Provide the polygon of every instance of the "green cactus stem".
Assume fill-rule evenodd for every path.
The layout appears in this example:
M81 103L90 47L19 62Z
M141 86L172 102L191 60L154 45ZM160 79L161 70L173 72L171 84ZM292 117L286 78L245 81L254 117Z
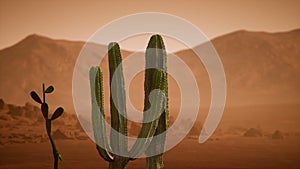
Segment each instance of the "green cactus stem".
M96 144L96 147L101 157L110 162L113 161L114 157L113 156L110 152L112 152L110 145L108 144L108 140L106 135L105 116L104 109L103 88L103 82L102 71L99 69L101 68L93 67L90 70L90 84L91 88L92 108L92 123L94 131L94 136Z
M111 122L112 130L114 130L117 132L111 132L110 138L113 151L128 157L128 140L123 137L127 135L127 121L126 106L125 85L123 73L122 60L119 44L113 42L108 45L109 70L110 74L110 104ZM115 168L120 167L125 168L125 166L128 162L130 160L126 157L115 155L116 159L110 163L109 168Z
M54 87L53 86L49 86L45 91L45 86L46 85L42 84L43 98L43 102L35 91L31 91L30 96L31 94L32 99L41 105L41 111L43 116L45 120L47 134L50 141L52 147L52 151L54 159L54 169L58 169L58 162L59 158L62 162L63 158L62 155L59 153L56 147L53 137L51 133L51 127L52 123L51 122L59 117L63 114L64 110L62 107L57 108L52 115L50 119L48 115L49 109L48 105L46 102L46 94L52 93L54 91Z
M128 152L128 147L127 140L123 138L127 135L127 129L126 108L123 69L121 64L122 60L119 45L116 43L110 43L108 49L109 47L108 55L109 59L110 81L110 90L111 94L110 98L110 102L111 124L112 128L115 132L112 131L110 137L111 147L108 143L108 140L106 135L105 120L103 92L103 82L102 73L99 67L95 67L91 68L90 73L90 77L92 100L92 119L93 123L94 135L97 145L98 152L105 160L110 162L109 168L114 169L125 168L125 167L129 160L127 156ZM110 152L118 152L115 154L124 154L124 156L114 155ZM102 114L99 116L100 112Z
M118 135L113 135L117 133L111 131L111 138L113 151L117 152L121 152L118 154L124 154L128 151L127 148L127 140L121 138L125 138L119 135L123 135L127 136L127 130L126 107L126 99L124 85L125 87L124 81L122 63L121 65L122 60L119 45L116 43L110 43L108 48L109 48L108 54L109 60L110 83L110 101L111 125L114 130L118 132Z
M146 159L146 169L160 169L164 168L163 161L162 153L164 150L166 135L166 131L168 127L169 118L168 103L168 92L167 69L167 56L163 40L160 35L153 35L150 40L147 47L146 54L146 64L145 93L145 99L149 94L149 89L151 84L152 83L148 82L147 75L150 74L150 75L156 70L152 68L154 67L161 70L166 74L162 82L164 87L162 89L166 97L164 110L159 119L158 125L154 135L160 135L159 139L156 139L152 141L146 152L148 156ZM151 154L159 154L152 157ZM147 100L144 101L147 102Z
M149 101L145 104L144 109L148 108L144 113L144 121L149 121L150 118L152 120L149 122L144 122L142 126L141 130L138 136L138 138L146 138L144 139L138 139L134 145L133 146L130 152L131 157L137 158L145 152L150 144L154 134L158 126L159 120L159 118L158 118L160 113L164 110L164 101L165 97L164 93L158 92L165 88L164 84L162 83L164 80L166 76L165 72L158 70L154 70L153 75L151 79L149 77L149 82L153 83L152 84L150 89L148 90L152 91L155 89L159 89L158 91L153 94L155 94L151 99L151 95L147 97ZM154 106L149 111L150 106Z
M146 51L146 67L144 89L145 94L143 123L142 128L138 136L139 139L135 142L130 151L128 153L128 141L125 139L127 135L126 102L125 94L121 52L118 44L114 42L109 44L108 49L110 80L110 103L111 125L110 144L108 143L108 139L106 133L103 92L103 79L101 69L98 67L92 67L90 70L90 82L92 102L92 120L95 140L97 145L97 149L101 157L110 162L109 169L124 169L129 160L133 160L144 154L142 153L150 154L159 152L158 155L151 157L147 157L147 168L163 168L162 157L162 153L164 149L165 134L163 134L162 140L158 141L152 141L154 136L165 132L168 126L168 87L166 67L166 53L162 38L160 35L154 35L151 38Z

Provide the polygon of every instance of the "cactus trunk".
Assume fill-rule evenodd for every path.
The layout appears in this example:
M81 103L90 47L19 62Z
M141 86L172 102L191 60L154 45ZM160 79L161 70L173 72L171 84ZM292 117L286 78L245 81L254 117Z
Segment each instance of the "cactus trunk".
M129 160L129 158L125 158L121 156L115 156L115 157L114 161L110 162L109 165L108 169L125 169L127 164Z
M154 155L156 156L148 157L146 159L146 169L159 169L164 168L163 160L162 155Z

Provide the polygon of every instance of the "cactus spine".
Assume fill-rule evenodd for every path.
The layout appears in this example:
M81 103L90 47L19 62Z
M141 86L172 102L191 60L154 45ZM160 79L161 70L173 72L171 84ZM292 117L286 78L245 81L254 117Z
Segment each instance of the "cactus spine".
M97 145L97 149L101 157L110 162L109 169L123 169L129 161L138 157L144 153L149 154L154 153L158 151L161 154L151 157L147 157L147 168L163 168L162 158L162 154L164 147L165 133L160 141L153 142L153 136L163 133L168 127L168 88L166 68L166 53L162 38L160 35L153 35L149 42L146 53L146 67L144 87L145 92L144 109L144 122L137 138L144 138L137 140L130 151L128 153L128 148L127 141L124 136L127 136L126 102L125 97L124 81L121 55L119 45L114 42L109 44L109 49L108 54L109 60L110 82L110 90L111 94L110 99L111 127L117 132L111 132L110 139L111 147L108 143L108 139L106 135L105 120L105 116L103 102L103 83L102 72L99 67L92 67L90 70L90 82L92 101L92 118L95 140ZM116 152L123 155L122 156L111 153Z
M52 151L54 159L54 169L58 169L58 160L59 158L62 162L63 158L62 155L59 153L57 149L53 138L51 132L51 127L52 123L51 122L59 117L63 114L64 110L62 107L58 107L54 112L51 117L50 119L48 115L49 109L48 105L46 102L46 94L52 93L54 91L54 87L53 86L49 86L45 91L45 86L46 85L42 84L43 98L43 102L35 91L31 91L31 93L30 94L33 100L38 103L41 104L41 111L45 120L46 125L46 129L48 137L50 141L52 147Z

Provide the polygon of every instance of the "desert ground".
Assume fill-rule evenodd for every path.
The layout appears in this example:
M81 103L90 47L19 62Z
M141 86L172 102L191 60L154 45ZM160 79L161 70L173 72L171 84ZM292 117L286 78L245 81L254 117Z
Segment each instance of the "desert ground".
M299 158L300 154L300 145L299 147L300 136L296 137L291 137L281 140L274 140L267 138L246 138L238 136L224 137L217 140L211 140L203 144L199 144L196 139L186 139L173 149L164 154L164 160L166 169L180 169L184 168L195 169L216 168L220 169L231 168L243 168L248 169L253 168L274 169L278 168L282 169L287 168L299 168L300 164ZM48 169L52 169L52 156L49 142L43 143L34 143L12 144L0 147L1 154L0 169L22 169L26 168L37 169L43 168ZM56 143L64 157L64 161L59 163L60 168L65 169L102 169L107 168L108 164L99 156L92 141L88 140L61 140ZM145 159L139 159L129 162L127 169L137 169L144 168L145 164Z
M298 113L299 105L263 105L265 106L229 108L225 110L223 118L217 130L211 138L203 144L199 144L197 139L200 132L199 127L200 122L197 122L192 130L186 138L179 144L164 154L164 163L167 169L180 169L185 168L198 169L207 168L211 169L216 168L243 168L247 169L254 168L272 169L279 168L300 168L300 127L300 122ZM46 136L45 128L39 108L28 103L23 106L16 106L4 103L1 108L0 129L1 133L0 152L1 152L0 165L0 169L22 169L26 168L37 169L43 168L48 169L52 168L52 152L50 144ZM84 133L75 117L71 115L64 114L62 118L58 120L54 123L53 136L57 142L58 149L63 155L65 161L59 162L59 167L63 169L98 169L107 168L108 164L99 156L95 147L95 143ZM127 169L137 169L144 168L145 164L144 158L129 162ZM129 125L129 131L135 131L138 125ZM136 133L130 133L136 136ZM243 114L239 113L243 110Z

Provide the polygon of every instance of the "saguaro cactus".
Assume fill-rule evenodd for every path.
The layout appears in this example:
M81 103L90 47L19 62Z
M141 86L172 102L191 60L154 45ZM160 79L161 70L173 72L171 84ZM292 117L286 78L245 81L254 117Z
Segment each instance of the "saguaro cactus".
M92 119L95 139L98 152L106 161L110 162L109 167L111 169L124 169L129 160L133 160L144 153L152 155L154 153L159 155L151 157L147 157L147 168L155 169L158 168L163 168L162 157L165 139L165 135L159 139L153 142L153 136L163 133L168 127L168 87L166 68L166 53L163 41L160 35L153 35L149 42L146 53L146 67L144 88L145 92L144 111L144 121L140 132L137 138L143 138L137 140L129 152L126 138L127 134L126 106L122 60L119 45L116 43L110 43L108 52L110 77L110 90L111 94L110 99L111 122L112 130L110 137L110 141L111 145L108 144L108 140L106 133L103 92L103 77L101 69L98 67L92 67L90 70L90 82L92 102Z
M53 138L51 132L51 127L52 123L51 122L61 116L64 111L65 110L61 107L58 107L54 112L51 117L50 119L48 115L49 110L48 105L46 102L46 94L52 93L54 91L54 87L53 86L49 86L45 91L45 86L43 83L42 87L43 93L43 102L35 91L31 91L30 96L31 94L32 99L38 103L41 104L41 111L45 120L46 125L46 129L48 137L50 141L52 148L53 155L54 159L54 169L58 169L58 160L59 158L62 162L63 158L62 155L59 153L57 149Z

